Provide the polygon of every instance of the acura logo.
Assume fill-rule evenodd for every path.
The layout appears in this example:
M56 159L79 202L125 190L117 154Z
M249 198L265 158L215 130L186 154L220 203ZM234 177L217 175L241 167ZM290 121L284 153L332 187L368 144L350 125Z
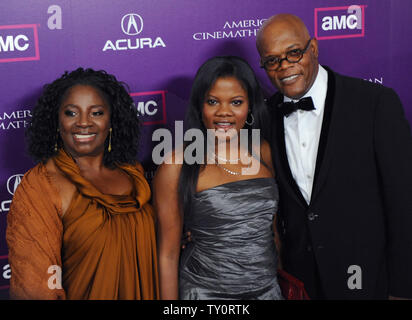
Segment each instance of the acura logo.
M121 21L121 26L123 33L124 33L131 36L139 34L143 29L143 20L141 16L137 14L133 13L131 13L124 16L123 17Z
M12 195L14 195L15 191L16 191L17 187L20 183L23 176L22 174L18 174L11 176L7 181L7 188L8 192Z

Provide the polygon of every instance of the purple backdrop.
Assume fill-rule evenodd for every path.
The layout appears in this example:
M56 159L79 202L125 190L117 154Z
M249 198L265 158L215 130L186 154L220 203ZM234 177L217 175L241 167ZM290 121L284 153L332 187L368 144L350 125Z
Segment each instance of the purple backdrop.
M183 119L193 77L198 67L209 57L222 54L233 54L247 59L255 70L267 94L275 92L259 65L259 58L255 48L256 31L264 20L276 13L289 12L300 16L307 25L311 34L319 39L320 62L339 72L394 88L403 102L408 119L412 122L412 95L409 82L412 49L407 39L412 39L412 31L408 21L412 7L411 1L395 0L363 0L357 3L344 0L315 0L311 1L291 0L263 0L256 2L245 0L205 0L201 1L183 0L170 1L166 0L125 0L121 1L97 0L80 1L70 0L39 1L31 0L14 0L0 3L0 221L0 298L6 298L8 285L11 274L7 259L7 248L5 240L6 219L13 193L22 176L33 164L25 153L24 129L31 116L30 112L44 84L53 81L64 72L80 66L106 70L129 85L131 94L145 124L143 133L140 156L150 178L154 169L151 159L152 142L150 137L154 129L161 127L174 128L174 121Z

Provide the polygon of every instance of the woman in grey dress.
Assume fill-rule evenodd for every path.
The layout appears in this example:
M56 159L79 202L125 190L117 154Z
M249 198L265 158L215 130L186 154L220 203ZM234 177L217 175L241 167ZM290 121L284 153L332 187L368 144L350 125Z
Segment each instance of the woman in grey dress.
M186 123L189 129L198 129L202 134L201 148L196 149L196 163L187 158L194 153L186 152L191 144L186 144L181 152L177 149L167 155L166 161L159 168L153 181L154 203L158 219L158 250L161 299L282 299L277 277L279 243L276 231L276 212L278 204L278 191L272 166L270 145L262 138L265 134L262 130L256 140L252 129L267 129L265 105L259 84L251 68L243 59L232 56L210 58L199 68L193 84ZM192 239L181 252L181 236L183 231L190 231ZM246 129L246 139L242 139L241 129Z

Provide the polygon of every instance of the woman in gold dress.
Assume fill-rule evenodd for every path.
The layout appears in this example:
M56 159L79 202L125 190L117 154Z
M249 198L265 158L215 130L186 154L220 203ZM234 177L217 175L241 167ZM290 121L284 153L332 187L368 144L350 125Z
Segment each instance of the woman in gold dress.
M122 83L106 72L80 68L70 73L66 72L61 78L46 86L33 111L33 118L27 133L29 154L39 163L26 173L15 193L8 217L7 238L12 275L10 285L10 297L16 299L156 299L158 295L157 262L153 209L149 204L150 188L144 177L142 167L136 160L139 135L140 131L136 108Z

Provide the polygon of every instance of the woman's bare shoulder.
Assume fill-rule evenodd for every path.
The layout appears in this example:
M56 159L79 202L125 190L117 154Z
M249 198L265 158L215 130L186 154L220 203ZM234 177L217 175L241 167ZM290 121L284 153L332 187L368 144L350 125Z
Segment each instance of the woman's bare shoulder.
M271 152L272 150L270 145L267 140L263 140L261 144L261 151L262 157L268 158L270 156L271 158Z
M273 175L274 175L274 170L272 160L272 150L270 145L267 140L263 140L261 144L261 158L264 162L264 163L268 165Z
M183 162L184 156L184 151L175 149L165 155L164 160L159 166L156 171L153 181L154 188L156 185L165 183L170 184L168 183L176 184L179 178Z

